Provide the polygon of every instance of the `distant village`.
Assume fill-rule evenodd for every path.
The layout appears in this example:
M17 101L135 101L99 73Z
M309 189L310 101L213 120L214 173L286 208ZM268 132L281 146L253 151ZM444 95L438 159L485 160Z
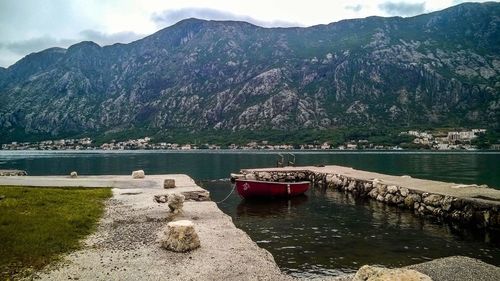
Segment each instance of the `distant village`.
M204 143L206 144L184 144L161 142L155 142L149 137L123 141L111 141L97 146L91 138L48 140L37 142L14 142L7 144L2 144L1 149L4 150L196 150L201 149L216 150L221 149L244 150L402 150L403 148L399 146L389 146L379 145L371 143L367 140L352 140L338 146L334 146L326 142L319 144L303 144L299 145L283 144L270 144L266 141L256 142L252 142L242 145L233 144L226 146ZM486 129L473 129L465 131L451 131L432 134L425 131L412 130L403 132L399 135L406 135L414 137L412 142L415 146L412 148L419 148L437 150L475 150L478 148L471 143L478 135L486 132ZM494 145L490 149L500 149L500 145Z
M480 135L486 133L486 129L472 129L467 131L452 131L445 133L440 133L436 135L433 135L427 132L423 132L414 130L400 133L416 137L412 140L414 144L421 145L428 147L435 150L458 150L462 149L469 150L474 150L478 148L476 146L472 145L472 141Z

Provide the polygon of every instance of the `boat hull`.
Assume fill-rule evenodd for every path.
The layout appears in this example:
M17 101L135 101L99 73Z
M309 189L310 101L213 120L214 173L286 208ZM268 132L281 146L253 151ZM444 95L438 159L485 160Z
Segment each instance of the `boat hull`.
M272 182L264 181L248 180L236 179L236 188L239 194L244 198L262 198L285 197L290 197L299 195L304 193L308 190L310 186L310 182L305 181L303 182Z

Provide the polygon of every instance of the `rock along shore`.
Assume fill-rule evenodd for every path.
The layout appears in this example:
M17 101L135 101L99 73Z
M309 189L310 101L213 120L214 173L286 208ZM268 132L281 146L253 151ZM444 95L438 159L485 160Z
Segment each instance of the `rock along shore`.
M293 181L310 180L316 186L326 187L353 194L358 197L368 197L378 201L403 208L413 210L415 214L422 216L430 216L480 228L500 227L500 190L476 185L466 185L418 179L407 176L393 176L363 171L341 166L327 166L321 167L308 166L304 167L269 168L265 169L248 169L240 171L246 178L269 181Z

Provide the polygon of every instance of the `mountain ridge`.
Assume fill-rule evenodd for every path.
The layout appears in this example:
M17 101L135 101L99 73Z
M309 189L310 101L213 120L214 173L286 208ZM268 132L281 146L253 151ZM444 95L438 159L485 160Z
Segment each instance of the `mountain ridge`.
M387 18L371 17L309 27L265 28L243 22L186 19L146 37L128 44L115 44L101 47L93 42L80 42L65 49L53 48L28 55L0 73L0 132L5 140L16 132L53 135L92 133L142 128L161 131L182 128L193 131L210 130L265 130L334 129L352 126L386 126L390 124L396 127L466 125L478 125L496 128L499 123L500 55L495 46L500 46L500 3L489 2L485 4L463 4L441 11L408 18L393 17Z

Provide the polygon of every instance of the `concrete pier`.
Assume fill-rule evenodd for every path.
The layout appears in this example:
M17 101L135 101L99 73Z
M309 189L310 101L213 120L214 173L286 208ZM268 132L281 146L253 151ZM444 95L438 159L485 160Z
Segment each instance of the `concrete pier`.
M46 176L0 177L0 185L20 186L101 187L112 187L113 197L107 201L105 213L99 224L97 231L86 239L82 249L66 255L60 263L48 267L41 272L36 273L35 279L48 280L270 280L288 280L293 279L281 273L271 254L252 241L248 235L234 225L231 218L220 210L214 202L207 200L206 191L200 187L187 175L146 175L145 179L134 179L130 176L80 176L74 179L67 176ZM193 222L201 243L201 247L188 253L176 253L163 249L160 242L163 228L172 220L189 220ZM182 212L172 218L167 204L156 203L153 197L166 195L171 193L179 193L185 195L186 199ZM176 188L164 189L164 179L175 179Z
M270 181L287 181L310 180L317 186L327 187L350 193L360 197L369 197L381 202L413 210L417 215L432 216L474 226L480 228L500 227L500 190L495 189L484 186L459 184L413 178L408 176L395 176L358 170L349 167L337 166L325 166L321 167L311 166L298 167L271 168L261 169L245 169L240 172L247 177Z

